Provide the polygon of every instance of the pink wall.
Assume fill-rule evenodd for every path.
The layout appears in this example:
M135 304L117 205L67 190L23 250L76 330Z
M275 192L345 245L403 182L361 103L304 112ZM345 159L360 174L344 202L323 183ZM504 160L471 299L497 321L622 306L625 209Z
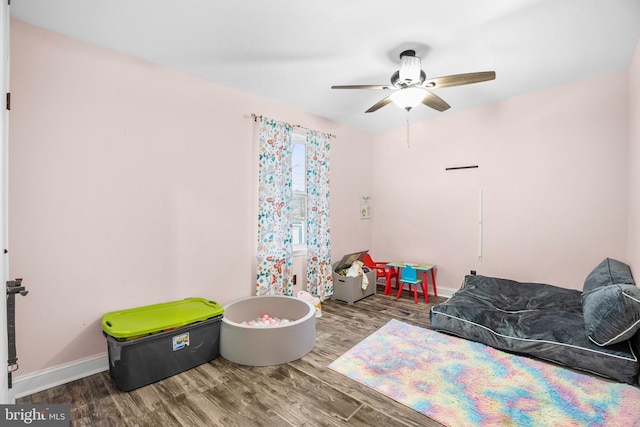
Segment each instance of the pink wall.
M14 20L11 24L11 76L12 106L10 126L10 277L23 277L30 294L18 300L17 336L21 376L107 351L98 321L108 311L196 296L213 299L223 304L253 293L255 194L252 112L336 134L332 147L332 183L335 189L331 202L334 257L371 245L371 223L358 219L359 194L370 191L370 177L367 168L351 168L348 160L357 157L367 164L371 136L273 102L113 52Z
M426 261L439 265L439 286L457 289L472 268L480 274L508 277L518 280L552 283L566 287L581 289L585 277L596 264L607 256L627 261L627 203L628 111L626 70L545 91L515 98L488 106L443 117L411 127L410 148L406 144L406 128L374 136L374 163L384 164L373 177L374 215L373 250L378 258ZM478 261L479 190L483 191L483 259ZM446 166L479 165L478 169L445 171Z
M630 112L629 116L630 136L629 171L629 226L628 259L634 273L636 280L640 282L640 41L636 47L635 53L628 71L629 79L629 98Z

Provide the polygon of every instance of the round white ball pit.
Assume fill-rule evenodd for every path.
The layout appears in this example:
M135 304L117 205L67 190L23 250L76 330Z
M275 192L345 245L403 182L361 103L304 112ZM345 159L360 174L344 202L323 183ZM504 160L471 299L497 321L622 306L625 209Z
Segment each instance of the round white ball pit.
M220 355L230 361L238 364L252 366L267 366L284 364L300 358L310 352L315 345L316 331L315 307L307 302L290 296L256 296L237 300L225 306L220 333ZM271 326L250 326L242 323L254 319L262 317L265 313L274 318L289 319L289 323Z

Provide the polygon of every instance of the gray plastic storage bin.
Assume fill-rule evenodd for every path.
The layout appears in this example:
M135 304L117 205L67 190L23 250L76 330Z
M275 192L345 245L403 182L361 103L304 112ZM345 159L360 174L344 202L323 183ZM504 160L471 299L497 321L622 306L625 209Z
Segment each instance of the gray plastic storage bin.
M129 341L119 341L110 336L105 334L107 340L109 361L109 373L115 382L116 387L122 391L129 391L169 377L215 359L219 354L219 339L222 316L221 316L173 330L147 336ZM184 340L188 341L189 345L184 345Z
M129 391L152 383L184 371L217 358L219 354L220 325L224 311L223 307L215 302L201 298L189 298L182 300L105 313L102 319L103 332L107 341L110 375L114 380L117 388L123 391Z

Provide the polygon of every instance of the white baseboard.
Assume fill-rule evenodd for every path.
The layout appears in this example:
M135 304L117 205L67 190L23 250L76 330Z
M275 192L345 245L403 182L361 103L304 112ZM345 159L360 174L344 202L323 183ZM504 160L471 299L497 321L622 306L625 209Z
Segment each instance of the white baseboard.
M101 372L109 369L108 355L103 354L80 359L72 362L22 376L14 379L13 384L13 388L9 390L12 403L15 403L15 399L82 378Z
M438 291L438 296L449 298L459 289L442 288L439 285L437 289Z
M438 296L448 298L449 298L459 289L454 289L438 286L437 285L438 295ZM378 281L376 285L383 286L385 285L382 281ZM432 295L432 288L430 285L430 290L429 295ZM418 292L422 294L422 289L418 288ZM396 290L396 288L393 289Z

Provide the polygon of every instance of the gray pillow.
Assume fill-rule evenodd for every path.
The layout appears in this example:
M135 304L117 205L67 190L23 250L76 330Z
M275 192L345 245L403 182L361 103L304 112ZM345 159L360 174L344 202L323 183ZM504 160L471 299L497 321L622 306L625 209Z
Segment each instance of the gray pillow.
M606 258L597 266L589 274L585 280L583 288L584 293L594 290L599 287L620 284L635 284L631 272L630 267L624 263L610 258Z
M583 313L587 335L591 341L600 346L605 346L629 339L640 329L640 289L631 284L620 284L601 287L582 295Z
M589 339L598 345L603 346L613 344L630 338L640 327L640 290L635 285L629 266L619 261L608 258L600 263L587 277L584 284L582 297L583 313L586 331Z

